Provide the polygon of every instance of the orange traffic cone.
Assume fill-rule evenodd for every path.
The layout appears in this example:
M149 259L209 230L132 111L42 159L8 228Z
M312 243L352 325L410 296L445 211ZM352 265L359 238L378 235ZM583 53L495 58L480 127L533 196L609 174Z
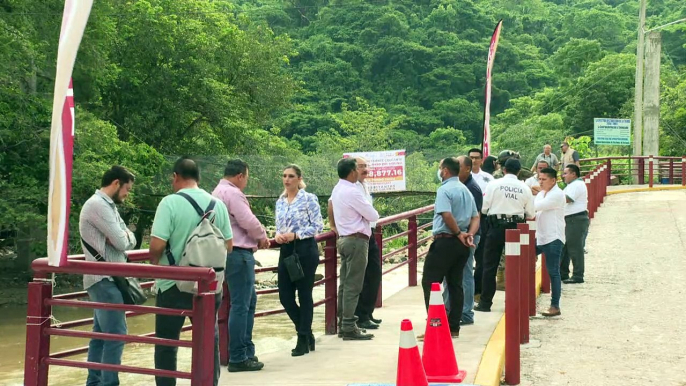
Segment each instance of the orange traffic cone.
M421 360L411 321L406 319L401 322L401 326L396 386L428 386L428 383Z
M429 305L428 316L423 348L423 362L428 381L433 382L437 382L458 383L463 381L466 375L466 371L460 371L458 367L454 351L450 329L442 297L441 287L439 283L432 283L432 288ZM455 310L456 313L462 310Z

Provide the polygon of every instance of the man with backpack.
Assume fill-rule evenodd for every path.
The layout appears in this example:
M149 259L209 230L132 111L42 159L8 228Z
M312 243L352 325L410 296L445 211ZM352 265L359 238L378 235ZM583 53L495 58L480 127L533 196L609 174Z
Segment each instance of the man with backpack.
M255 355L255 347L252 340L252 335L257 297L255 286L255 263L254 252L259 248L269 248L269 242L265 230L250 208L249 203L243 191L247 187L249 175L249 168L246 162L239 159L228 160L224 173L224 178L220 180L212 195L226 204L230 214L231 225L234 233L233 250L226 258L226 281L229 289L231 306L228 323L229 341L229 372L256 371L263 369L264 364L258 361Z
M157 209L151 232L150 251L151 264L168 265L197 265L215 268L219 280L223 280L224 265L222 264L227 252L231 252L233 235L227 209L224 203L213 198L209 193L198 187L200 172L197 164L190 158L181 158L174 163L172 186L175 193L167 196L161 201ZM156 282L157 295L156 300L156 307L192 310L193 306L193 283L159 279ZM155 325L156 337L161 338L178 340L185 320L184 316L156 315ZM177 367L177 347L155 345L155 368L175 371ZM221 300L221 291L222 285L221 281L217 285L218 291L215 302L214 386L218 384L220 370L216 316ZM176 384L176 378L156 377L156 385L161 386L172 386Z

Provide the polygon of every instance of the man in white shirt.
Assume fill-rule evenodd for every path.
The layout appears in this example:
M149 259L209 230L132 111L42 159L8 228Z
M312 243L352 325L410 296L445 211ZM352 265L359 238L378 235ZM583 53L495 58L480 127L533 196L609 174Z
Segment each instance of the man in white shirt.
M337 167L340 180L333 190L331 196L331 204L336 215L335 224L339 238L337 242L338 251L341 257L340 283L338 294L338 311L341 318L340 335L344 340L372 340L373 335L363 333L356 325L357 318L355 312L363 285L368 258L368 249L371 232L370 222L375 222L379 219L379 215L356 184L358 180L357 161L353 158L344 158L339 161Z
M536 165L537 173L525 180L525 184L530 187L534 196L536 196L541 190L541 188L538 177L542 170L551 166L546 160L540 160Z
M585 181L580 176L580 171L578 165L570 164L565 167L563 177L567 185L564 191L566 198L565 214L566 230L566 241L563 253L560 271L564 284L575 284L584 282L584 241L585 235L588 231L590 221L588 215L587 207L588 201L588 193ZM569 278L570 268L570 260L573 265L573 273L571 278Z
M548 317L560 315L561 278L560 273L560 261L565 241L565 225L564 212L566 201L564 193L557 185L557 170L550 168L544 168L538 172L541 191L535 198L534 205L536 212L536 232L537 254L544 253L546 258L546 266L551 282L551 303L550 308L541 314Z
M472 176L479 186L483 193L486 191L486 187L488 183L494 180L493 176L487 172L483 171L481 168L483 161L483 153L481 149L477 148L473 148L469 150L468 155L472 162Z
M507 229L516 229L518 223L524 223L526 219L534 217L533 197L529 188L523 181L518 180L517 175L522 168L519 159L509 158L503 167L504 177L489 183L487 187L482 208L482 213L487 216L490 226L486 236L487 241L484 256L484 262L482 284L482 291L479 304L473 309L476 311L491 312L492 300L496 290L496 274L505 243L505 234Z

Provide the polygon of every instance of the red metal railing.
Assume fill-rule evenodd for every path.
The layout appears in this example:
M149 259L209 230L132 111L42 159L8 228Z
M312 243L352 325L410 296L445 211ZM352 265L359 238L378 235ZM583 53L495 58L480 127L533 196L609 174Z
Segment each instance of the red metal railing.
M49 365L54 365L191 379L191 385L212 385L214 317L214 294L204 292L215 279L213 269L159 266L143 264L88 262L83 255L69 256L69 262L66 266L56 267L48 266L46 258L33 261L34 281L28 284L27 338L25 362L25 384L32 386L47 385ZM141 278L157 278L198 282L201 293L196 299L192 311L169 309L147 306L125 305L79 301L75 299L87 297L87 292L83 291L53 296L52 283L46 279L51 274L102 274ZM121 365L110 365L62 359L87 352L87 346L50 354L50 336L63 336L81 338L97 338L117 341L168 345L193 348L191 372L167 371ZM91 325L94 318L88 318L50 325L53 306L64 306L124 310L127 318L148 314L156 314L188 316L199 322L183 327L183 331L193 330L191 341L154 338L154 332L141 335L120 335L68 330L75 327ZM417 286L417 261L427 253L417 254L418 247L430 240L431 236L418 240L418 232L431 226L431 222L419 226L417 216L434 211L432 205L378 220L374 236L379 246L381 262L407 250L408 259L386 270L383 276L408 264L408 286ZM333 231L317 235L316 240L324 243L324 258L319 261L325 268L324 278L314 284L324 286L324 299L316 302L315 306L325 305L325 330L327 334L335 334L337 329L337 262L336 237ZM225 293L218 315L221 363L228 364L228 318L230 310L230 300L224 283ZM383 227L408 220L408 230L383 238ZM401 237L408 237L407 246L383 254L383 245ZM143 262L149 260L149 250L138 250L127 253L130 262ZM284 313L284 308L258 312L255 316L260 317ZM277 293L279 289L264 289L257 291L258 296ZM256 268L255 273L276 271L277 267ZM144 288L151 288L155 282L141 283ZM380 285L378 306L381 306L381 289ZM272 240L271 247L275 249L278 245Z
M215 272L208 268L170 267L139 264L111 263L82 261L83 255L72 258L66 266L58 267L49 266L46 258L35 260L32 265L35 274L33 282L29 283L28 298L24 385L35 386L46 386L48 381L48 370L50 365L116 371L170 377L191 379L191 385L211 385L213 380L213 352L205 348L212 347L214 339L214 293L210 292L210 287L215 281ZM198 282L199 295L195 296L192 310L184 310L132 305L102 303L71 300L71 296L52 297L52 283L46 279L50 273L87 274L103 274L142 278L154 277L163 279L193 281ZM75 361L62 358L87 351L83 348L50 355L50 336L63 336L132 342L192 348L191 372L160 370L128 366ZM99 333L69 330L73 326L92 323L92 318L64 324L50 324L53 306L64 306L119 310L126 311L129 316L145 314L162 314L194 317L198 322L192 326L193 334L193 341L163 339L153 337L149 334L140 336Z
M582 173L589 173L594 170L600 164L606 164L611 173L607 178L616 177L623 183L636 183L640 185L648 184L651 188L655 183L662 184L680 184L686 187L686 156L678 157L655 157L651 155L649 156L615 157L589 158L580 160L581 164Z

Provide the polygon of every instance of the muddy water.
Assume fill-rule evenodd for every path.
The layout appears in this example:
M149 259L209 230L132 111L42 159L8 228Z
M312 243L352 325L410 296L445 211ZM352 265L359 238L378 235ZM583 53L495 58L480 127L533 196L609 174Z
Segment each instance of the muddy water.
M18 386L23 384L26 310L25 306L0 307L0 385ZM285 314L256 318L253 336L258 355L269 352L286 351L295 346L295 333L293 325ZM131 343L125 346L122 363L127 365L154 368L153 353L155 349L151 345ZM50 366L49 385L66 386L85 384L87 370L55 366ZM407 286L407 269L403 267L385 276L383 282L384 299ZM145 315L127 319L129 334L143 334L154 330L154 315ZM55 318L64 322L83 318L92 317L92 310L78 308L56 307L52 310ZM61 337L51 337L51 353L68 349L87 346L88 340L84 339ZM120 373L120 380L122 385L150 385L153 381L151 377L133 374ZM281 308L277 295L263 295L258 297L257 311ZM178 357L178 371L190 371L191 348L179 348ZM324 306L315 308L313 327L315 335L324 334ZM273 251L260 251L257 257L264 266L275 266L279 255ZM314 302L324 299L324 289L322 285L314 288ZM276 280L275 274L259 274L257 280ZM86 354L68 358L81 361L86 360ZM191 340L191 332L183 333L181 338ZM90 330L91 326L77 328L86 331ZM317 272L323 274L323 265Z

